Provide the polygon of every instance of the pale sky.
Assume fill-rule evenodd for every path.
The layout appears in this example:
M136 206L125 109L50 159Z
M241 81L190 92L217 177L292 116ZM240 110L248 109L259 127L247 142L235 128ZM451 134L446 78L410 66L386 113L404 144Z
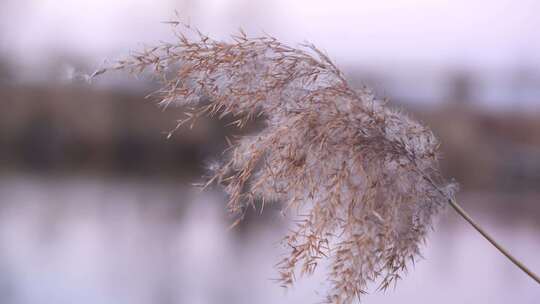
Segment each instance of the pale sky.
M30 60L50 51L64 51L81 53L87 56L105 56L128 47L136 47L138 42L153 42L170 37L168 28L159 22L171 17L176 7L185 17L211 35L222 37L242 26L254 35L263 30L291 43L309 40L325 50L340 62L368 64L416 63L426 65L502 66L520 64L530 64L540 67L540 2L532 0L512 1L508 0L450 1L426 0L398 0L388 1L336 0L332 1L312 0L198 0L187 1L175 0L6 0L12 2L5 13L9 22L2 22L3 40L9 50Z
M362 71L361 80L374 75L376 80L367 83L386 96L388 92L399 98L420 102L444 99L448 86L448 76L458 70L479 75L484 84L475 84L475 88L481 88L480 98L491 104L504 104L514 108L517 104L532 105L540 110L540 18L540 1L532 0L513 1L509 0L444 1L438 0L332 0L50 0L0 0L0 54L7 54L23 75L18 75L22 80L49 78L39 72L51 67L57 68L67 61L66 74L69 80L74 70L71 60L82 60L90 67L98 67L105 60L115 60L132 50L142 49L144 43L151 45L163 40L173 40L169 26L160 22L172 19L176 8L182 17L212 37L225 39L241 27L249 34L258 35L264 31L292 45L309 41L328 53L344 71ZM513 83L522 71L536 75L522 83ZM376 78L383 74L384 81Z

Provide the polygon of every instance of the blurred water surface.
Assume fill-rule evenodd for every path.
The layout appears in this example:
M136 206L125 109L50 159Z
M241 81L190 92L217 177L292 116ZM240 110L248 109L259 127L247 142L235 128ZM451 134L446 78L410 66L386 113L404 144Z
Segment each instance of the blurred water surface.
M201 303L317 303L324 294L324 271L319 271L314 277L301 279L293 289L285 291L271 280L277 276L273 266L283 252L278 242L286 228L287 220L271 210L264 216L250 220L236 229L228 230L231 220L225 213L223 194L217 191L200 192L177 180L83 176L46 176L17 174L0 176L0 303L13 304L39 303L118 304ZM424 251L424 258L395 289L382 293L374 293L365 297L364 303L540 303L540 287L516 269L450 210L443 214ZM539 210L524 207L537 205L538 197L515 196L508 198L495 195L469 193L462 196L462 200L479 221L516 254L534 269L540 271L540 225L537 221Z

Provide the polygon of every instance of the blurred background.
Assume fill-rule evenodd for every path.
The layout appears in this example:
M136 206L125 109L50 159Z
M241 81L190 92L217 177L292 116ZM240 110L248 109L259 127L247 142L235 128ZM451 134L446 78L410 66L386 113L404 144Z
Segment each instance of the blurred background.
M183 303L317 303L325 293L324 269L286 292L271 280L277 276L273 266L283 252L278 243L290 222L271 207L262 216L254 212L237 228L228 231L231 219L224 211L225 195L217 188L202 192L190 186L201 179L206 164L221 154L225 136L236 133L219 121L205 120L191 132L179 131L170 140L165 137L183 111L179 108L159 109L155 100L143 98L157 85L149 79L115 72L88 85L81 76L146 45L173 40L169 27L161 22L174 18L174 11L209 35L223 40L241 27L254 36L265 31L290 44L309 41L326 51L357 86L370 85L380 98L389 97L393 105L406 110L432 127L442 141L444 174L461 182L460 201L483 226L536 272L540 272L540 38L540 3L532 0L429 1L209 0L63 0L4 0L0 2L0 303L158 304ZM505 259L451 210L442 214L423 251L425 257L393 291L365 296L364 303L540 303L540 288Z

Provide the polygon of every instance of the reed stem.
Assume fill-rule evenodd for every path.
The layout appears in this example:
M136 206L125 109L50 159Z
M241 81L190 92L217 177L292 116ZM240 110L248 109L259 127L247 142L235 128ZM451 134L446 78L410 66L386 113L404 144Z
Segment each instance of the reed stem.
M446 197L448 202L457 213L462 217L474 228L488 241L521 270L531 278L539 284L540 284L540 277L532 271L515 257L512 254L496 241L481 227L472 218L457 202L454 198L448 197L437 185L432 179L422 172L420 172L424 179L428 181L442 195Z
M521 262L517 259L501 245L497 242L482 228L477 224L459 204L453 199L448 199L449 204L453 207L454 210L470 224L487 240L504 255L519 268L540 285L540 277L533 272Z

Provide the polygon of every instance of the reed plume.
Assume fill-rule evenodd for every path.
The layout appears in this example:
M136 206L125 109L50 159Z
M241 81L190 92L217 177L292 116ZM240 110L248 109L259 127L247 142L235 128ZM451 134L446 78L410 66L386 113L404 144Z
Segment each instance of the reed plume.
M281 285L286 286L293 284L298 274L312 274L325 258L329 260L328 279L332 287L325 300L329 303L350 303L367 291L368 283L375 282L381 290L393 286L420 254L419 248L431 227L433 217L453 199L457 184L445 182L438 170L439 141L429 129L400 112L390 108L384 100L378 100L367 88L353 89L342 73L324 52L309 44L291 47L270 36L249 37L242 31L228 42L215 40L182 23L173 22L177 43L165 43L136 54L112 67L97 71L94 76L115 69L128 70L138 73L149 69L162 82L162 88L157 92L162 104L176 103L187 107L186 117L178 125L192 125L201 116L235 117L234 124L240 128L257 116L265 122L262 130L232 142L225 159L213 166L213 173L207 183L217 182L222 185L229 196L227 208L241 219L246 209L258 199L264 203L279 202L285 210L296 213L297 221L284 241L290 253L278 264Z

